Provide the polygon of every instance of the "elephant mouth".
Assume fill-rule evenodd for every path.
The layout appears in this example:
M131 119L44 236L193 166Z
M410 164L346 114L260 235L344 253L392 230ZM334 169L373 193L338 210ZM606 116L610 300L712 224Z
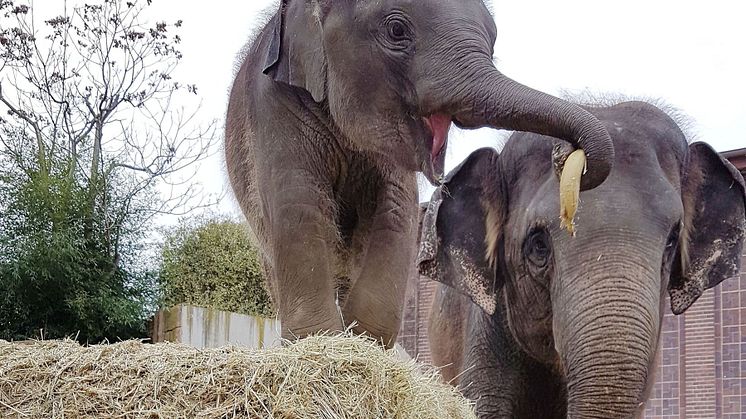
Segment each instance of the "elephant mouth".
M449 130L453 119L450 115L442 113L435 113L421 119L429 132L429 137L427 143L429 150L429 164L424 165L423 172L430 182L435 185L439 184L443 176L446 150Z

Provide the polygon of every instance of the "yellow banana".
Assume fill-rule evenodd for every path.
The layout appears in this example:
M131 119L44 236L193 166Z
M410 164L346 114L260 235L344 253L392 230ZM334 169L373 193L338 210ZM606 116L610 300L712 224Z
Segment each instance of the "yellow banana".
M565 228L575 237L575 229L574 218L577 208L579 200L580 186L581 176L585 173L586 157L583 150L578 149L568 156L563 167L560 179L560 227Z

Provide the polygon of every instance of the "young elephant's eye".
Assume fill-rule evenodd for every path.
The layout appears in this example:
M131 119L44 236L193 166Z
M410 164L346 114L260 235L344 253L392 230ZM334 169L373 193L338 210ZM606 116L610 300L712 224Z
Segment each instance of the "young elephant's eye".
M535 228L530 231L524 244L524 252L528 260L537 267L545 267L548 263L551 252L551 247L549 240L548 234L544 228Z
M389 25L389 30L390 36L394 39L402 39L406 37L406 28L403 23L397 20L392 20Z
M395 14L389 15L384 21L385 32L388 46L392 49L399 50L406 49L411 43L413 38L412 33L411 26L404 16L396 12Z

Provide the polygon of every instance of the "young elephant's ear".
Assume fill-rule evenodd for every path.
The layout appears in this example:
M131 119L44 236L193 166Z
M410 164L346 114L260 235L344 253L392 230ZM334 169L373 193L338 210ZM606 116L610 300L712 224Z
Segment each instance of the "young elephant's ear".
M489 314L494 314L497 304L496 269L488 254L488 240L498 240L497 234L488 233L488 224L501 218L496 212L498 202L490 202L499 195L500 183L497 152L490 148L485 148L476 151L448 175L444 183L434 192L422 222L421 243L417 263L420 274L450 286L467 296Z
M327 65L323 49L321 19L328 5L321 6L318 0L311 1L295 0L282 0L278 11L267 24L271 34L269 41L265 43L266 56L263 73L272 77L275 81L304 89L310 93L316 102L322 102L326 97Z
M673 266L669 286L672 311L676 314L681 314L699 298L704 291L739 273L743 242L746 234L746 189L743 178L736 168L705 143L698 142L690 145L687 167L682 186L682 197L684 205L683 231L679 247L679 254Z

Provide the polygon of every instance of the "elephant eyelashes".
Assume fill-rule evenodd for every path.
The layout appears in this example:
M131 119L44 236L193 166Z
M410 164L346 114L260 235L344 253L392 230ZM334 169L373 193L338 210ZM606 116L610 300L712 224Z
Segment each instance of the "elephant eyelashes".
M536 228L531 230L524 244L524 253L530 262L537 267L541 268L545 267L548 263L551 251L548 234L544 228Z
M677 222L672 228L668 236L664 251L663 260L663 269L669 269L672 260L679 245L680 232L681 228L681 222Z
M679 241L680 222L677 222L672 228L669 234L666 244L666 249L674 250L677 245Z

